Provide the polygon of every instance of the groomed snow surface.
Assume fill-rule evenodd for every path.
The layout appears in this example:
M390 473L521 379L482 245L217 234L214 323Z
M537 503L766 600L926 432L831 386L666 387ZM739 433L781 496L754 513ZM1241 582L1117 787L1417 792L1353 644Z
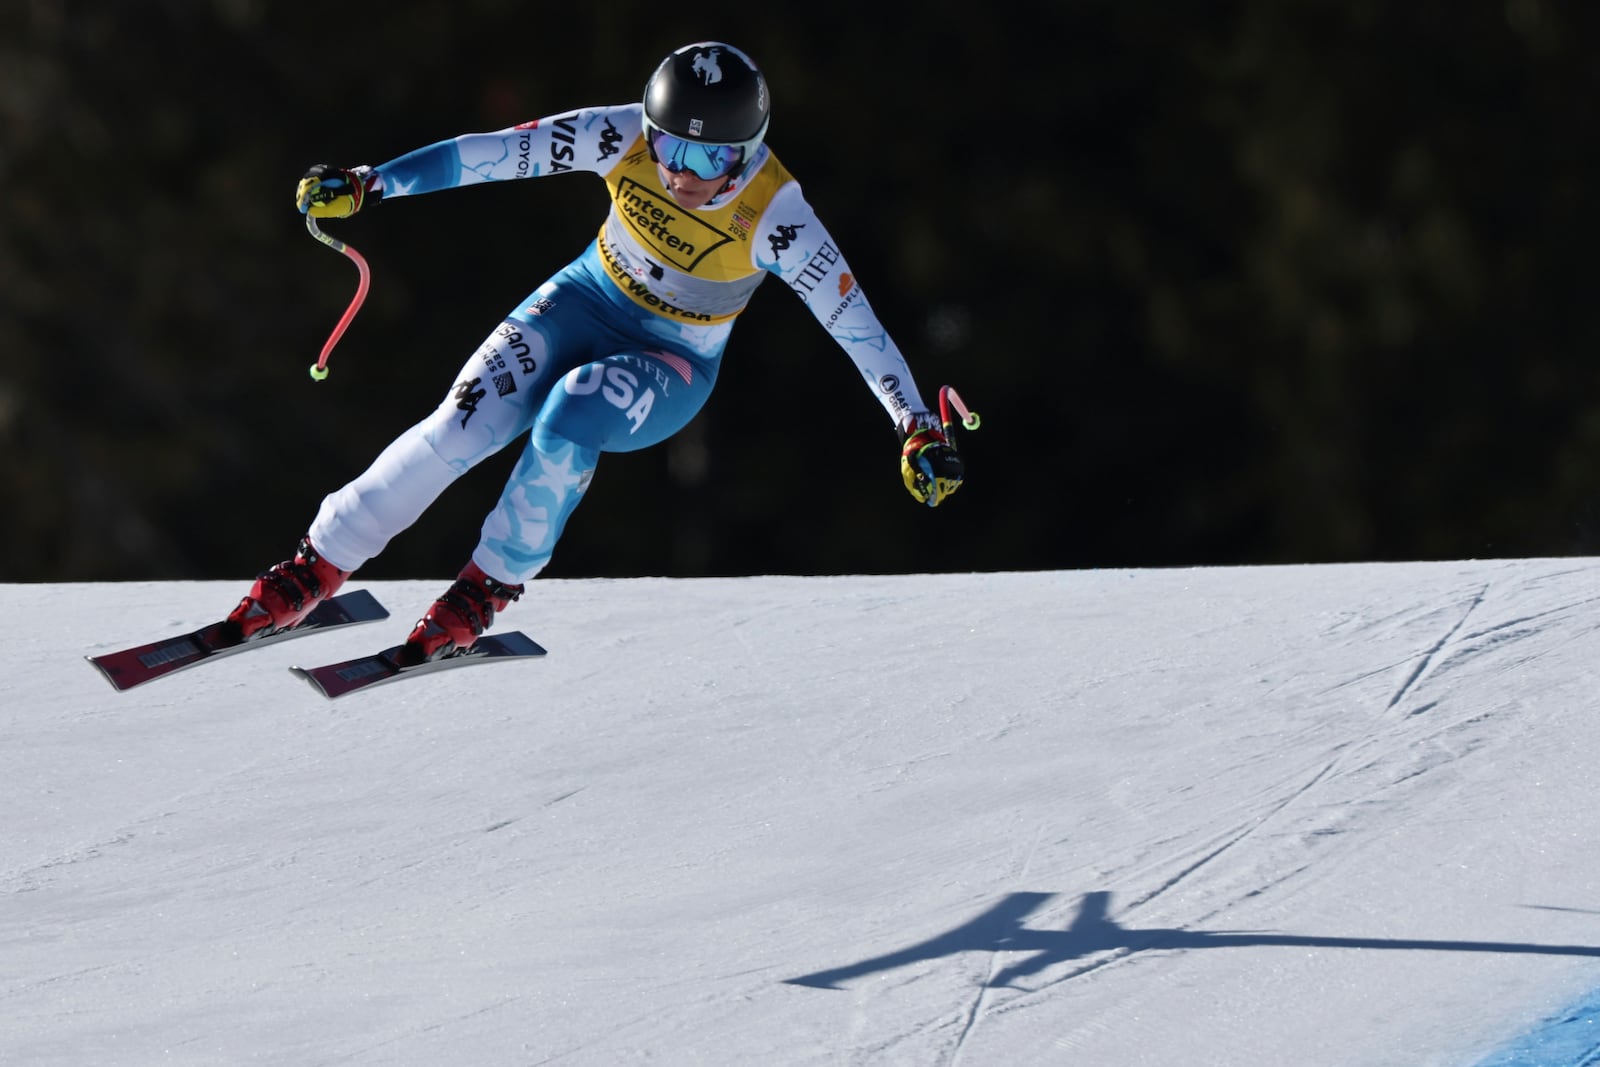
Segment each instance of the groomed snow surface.
M227 610L247 582L0 585L6 670L0 689L0 1064L85 1064L1224 1065L1580 1064L1600 1046L1591 995L1600 985L1599 560L1550 559L1325 566L894 576L536 581L496 628L523 629L551 651L541 662L482 665L327 701L287 670L394 644L447 580L365 583L394 614L387 622L286 642L117 693L83 657L197 627Z

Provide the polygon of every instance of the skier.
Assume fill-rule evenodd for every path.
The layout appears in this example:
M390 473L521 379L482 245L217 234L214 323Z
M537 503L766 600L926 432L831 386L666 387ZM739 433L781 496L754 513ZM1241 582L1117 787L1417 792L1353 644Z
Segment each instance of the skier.
M961 486L963 464L915 387L907 362L873 312L841 253L783 165L764 143L771 108L765 78L745 52L723 42L702 42L679 48L658 64L639 103L581 108L491 133L465 135L421 148L376 167L311 167L295 190L298 210L319 218L346 218L371 203L476 184L588 170L604 179L612 202L596 241L520 303L472 354L438 408L392 442L362 475L326 497L294 556L261 574L229 618L247 640L294 626L423 512L460 474L526 434L526 445L469 561L408 636L403 657L417 663L468 649L547 563L564 526L589 485L601 453L635 451L664 441L689 423L711 393L734 321L768 273L787 284L852 360L898 427L903 481L916 500L934 507Z

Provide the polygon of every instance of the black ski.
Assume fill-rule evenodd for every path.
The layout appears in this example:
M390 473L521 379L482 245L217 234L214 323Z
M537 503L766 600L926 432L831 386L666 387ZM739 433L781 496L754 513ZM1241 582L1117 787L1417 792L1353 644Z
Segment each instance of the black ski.
M290 669L330 699L387 682L485 662L504 662L545 656L546 650L520 631L479 637L469 649L438 660L410 663L405 660L404 645L342 662L309 668L296 666Z
M194 631L111 653L85 657L101 671L115 689L124 690L207 661L327 630L385 619L389 614L369 591L359 590L331 598L321 603L297 627L242 642L236 627L224 621L211 624Z

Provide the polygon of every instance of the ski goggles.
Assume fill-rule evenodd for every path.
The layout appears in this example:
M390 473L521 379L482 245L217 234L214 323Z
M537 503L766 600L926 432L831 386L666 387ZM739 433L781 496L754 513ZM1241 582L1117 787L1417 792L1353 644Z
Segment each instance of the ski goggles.
M669 171L675 173L687 171L703 181L728 177L743 163L746 153L744 144L721 145L701 143L680 138L661 129L653 127L648 130L649 141L654 158Z

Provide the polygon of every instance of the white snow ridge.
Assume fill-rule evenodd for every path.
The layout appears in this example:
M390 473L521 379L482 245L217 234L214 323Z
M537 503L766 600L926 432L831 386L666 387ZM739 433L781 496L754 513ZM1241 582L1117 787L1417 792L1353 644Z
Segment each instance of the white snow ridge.
M1551 559L1359 565L943 575L538 581L499 621L548 647L544 660L468 667L327 701L288 671L397 643L444 580L363 583L394 613L387 621L265 647L117 693L83 657L199 627L235 603L244 582L0 585L7 670L0 688L0 1063L44 1067L95 1064L1211 1065L1448 1065L1588 1062L1600 1047L1590 993L1600 987L1599 718L1600 560ZM1568 1046L1537 1041L1542 1020L1564 1021Z

